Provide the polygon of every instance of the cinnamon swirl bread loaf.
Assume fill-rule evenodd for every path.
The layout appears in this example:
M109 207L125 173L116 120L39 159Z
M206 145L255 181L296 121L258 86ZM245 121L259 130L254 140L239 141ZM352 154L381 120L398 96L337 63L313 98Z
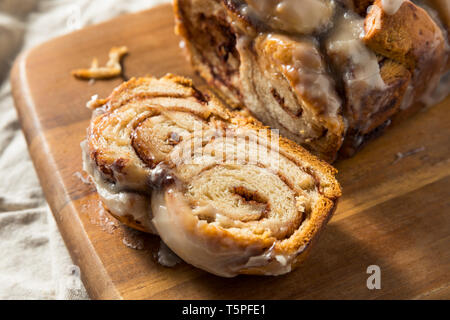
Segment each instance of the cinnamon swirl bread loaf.
M394 117L425 105L446 70L449 53L448 37L450 9L448 0L425 0L412 2L405 0L175 0L176 32L185 39L185 46L194 68L233 105L245 105L253 115L266 125L279 129L281 134L300 144L315 154L331 163L339 154L346 156L353 154L367 140L380 132L389 125Z
M87 139L82 145L84 152L84 168L90 175L104 204L110 212L122 222L137 229L157 234L180 257L190 264L220 276L231 277L240 274L277 275L287 273L303 259L333 212L341 192L335 177L336 170L297 145L240 113L227 111L213 95L202 93L193 87L189 79L168 75L160 79L149 78L133 79L120 86L106 99L93 100L88 104L95 109L88 132Z

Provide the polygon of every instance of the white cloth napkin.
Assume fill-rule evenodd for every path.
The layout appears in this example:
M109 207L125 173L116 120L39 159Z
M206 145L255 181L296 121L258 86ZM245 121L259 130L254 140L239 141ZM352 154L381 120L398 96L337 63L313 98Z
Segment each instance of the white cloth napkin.
M89 299L80 280L80 271L72 262L44 197L26 147L14 107L8 77L9 69L17 54L22 50L28 49L53 37L61 35L90 24L97 23L125 13L142 10L171 0L4 0L0 0L0 178L0 299Z

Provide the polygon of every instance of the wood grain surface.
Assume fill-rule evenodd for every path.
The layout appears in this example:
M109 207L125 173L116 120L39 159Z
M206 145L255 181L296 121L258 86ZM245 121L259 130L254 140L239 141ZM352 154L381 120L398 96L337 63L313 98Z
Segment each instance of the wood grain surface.
M111 46L126 45L131 53L124 60L125 76L162 75L168 72L194 77L196 84L202 84L201 80L194 76L178 45L179 40L173 33L173 15L169 5L135 14L123 16L103 24L87 28L44 44L22 55L17 61L12 72L12 84L16 105L32 158L47 198L74 262L80 266L82 279L91 297L97 299L330 299L449 299L450 293L450 99L414 116L391 128L382 136L370 143L355 157L336 163L344 194L336 212L309 258L299 269L287 275L278 277L241 276L231 279L219 278L183 263L169 269L158 264L155 258L159 245L159 238L134 231L120 225L103 211L93 186L83 183L79 176L82 171L80 142L84 139L91 112L84 106L93 94L106 97L121 79L91 83L74 79L70 74L71 70L89 66L93 57L98 57L101 63L105 63ZM370 264L381 267L381 290L369 290L366 285L368 275L365 271Z

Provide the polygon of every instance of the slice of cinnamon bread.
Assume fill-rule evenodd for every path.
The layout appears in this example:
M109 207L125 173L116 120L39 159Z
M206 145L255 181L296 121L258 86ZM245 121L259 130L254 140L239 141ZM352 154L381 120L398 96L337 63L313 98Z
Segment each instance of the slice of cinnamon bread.
M110 212L122 222L137 229L158 234L175 253L190 264L220 276L231 277L240 274L280 275L289 272L302 261L335 209L341 190L335 178L336 170L301 147L238 112L229 112L211 93L202 93L194 88L190 80L172 75L168 75L160 79L150 78L132 79L114 90L110 97L89 104L96 107L88 132L87 140L83 144L85 169L90 175L104 204Z

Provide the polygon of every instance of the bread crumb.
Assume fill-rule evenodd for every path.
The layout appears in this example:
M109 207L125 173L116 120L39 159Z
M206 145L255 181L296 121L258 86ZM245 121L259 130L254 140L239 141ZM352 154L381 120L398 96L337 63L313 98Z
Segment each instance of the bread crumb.
M125 45L120 47L114 47L110 49L109 55L109 59L105 67L99 67L97 58L94 58L89 69L78 69L72 71L72 75L77 78L89 80L98 79L109 79L120 76L122 72L121 60L123 56L128 53L128 49Z

